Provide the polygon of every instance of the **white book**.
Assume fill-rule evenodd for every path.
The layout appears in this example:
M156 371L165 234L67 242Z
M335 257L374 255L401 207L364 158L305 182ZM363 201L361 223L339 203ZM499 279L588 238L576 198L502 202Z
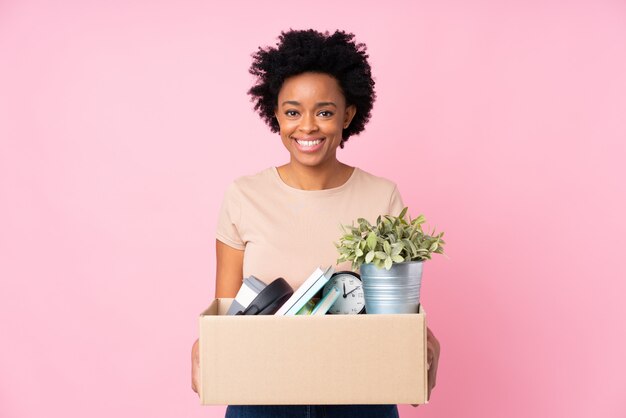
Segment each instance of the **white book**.
M320 278L325 276L329 277L333 274L334 270L332 265L323 271L319 266L309 277L279 309L274 315L285 315L305 294Z

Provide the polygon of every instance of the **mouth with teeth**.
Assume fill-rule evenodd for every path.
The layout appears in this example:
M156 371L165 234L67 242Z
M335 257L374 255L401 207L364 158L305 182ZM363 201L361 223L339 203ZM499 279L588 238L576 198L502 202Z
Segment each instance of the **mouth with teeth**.
M320 149L325 138L308 138L304 139L292 138L296 144L297 149L303 152L314 152Z

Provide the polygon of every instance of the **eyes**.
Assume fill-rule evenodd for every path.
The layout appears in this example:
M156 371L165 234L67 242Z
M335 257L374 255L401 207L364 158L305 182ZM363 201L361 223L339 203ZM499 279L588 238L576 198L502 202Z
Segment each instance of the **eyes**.
M319 116L323 118L329 118L333 116L334 112L327 110L322 110L317 113L317 116ZM299 112L296 110L287 110L286 112L285 110L285 115L290 118L296 118L299 116Z

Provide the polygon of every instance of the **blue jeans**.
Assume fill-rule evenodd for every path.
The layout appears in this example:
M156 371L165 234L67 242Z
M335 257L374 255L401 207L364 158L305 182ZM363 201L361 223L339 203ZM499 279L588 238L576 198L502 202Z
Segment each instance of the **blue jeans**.
M225 418L335 418L399 418L397 407L394 403L394 405L271 405L249 406L239 406L231 405L227 407Z

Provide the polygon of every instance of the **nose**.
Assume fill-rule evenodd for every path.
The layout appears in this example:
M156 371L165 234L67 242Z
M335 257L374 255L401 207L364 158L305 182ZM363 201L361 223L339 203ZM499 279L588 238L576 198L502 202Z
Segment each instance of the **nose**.
M316 121L315 116L314 114L308 113L309 114L304 114L302 118L300 119L300 123L298 129L303 132L306 133L314 132L318 129Z

